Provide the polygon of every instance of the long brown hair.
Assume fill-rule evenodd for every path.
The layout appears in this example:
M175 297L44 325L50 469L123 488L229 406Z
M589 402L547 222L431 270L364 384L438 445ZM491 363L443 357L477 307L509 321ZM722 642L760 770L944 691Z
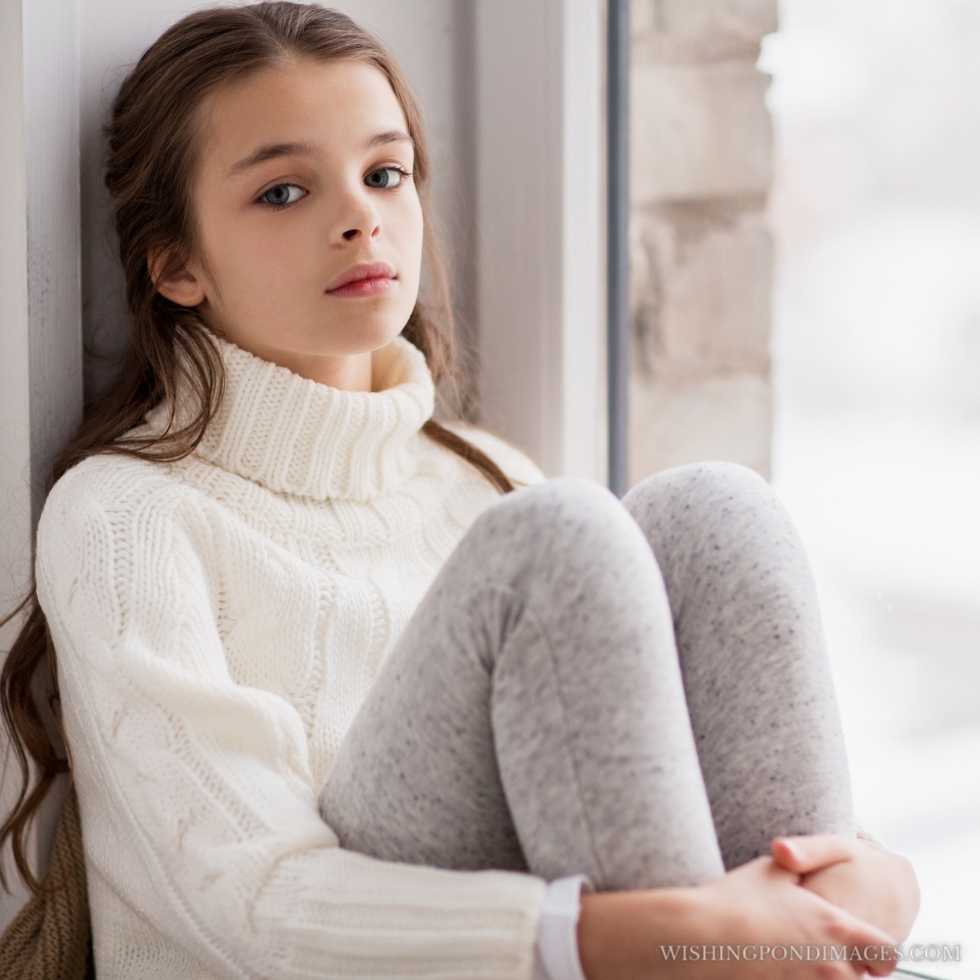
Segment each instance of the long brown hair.
M430 162L420 113L404 76L378 39L340 12L311 3L263 2L241 7L214 7L193 12L172 25L148 48L120 86L103 131L107 144L105 174L125 277L131 339L116 380L106 394L85 405L81 426L54 462L45 492L71 467L92 454L111 452L170 462L193 452L220 403L224 380L220 356L195 309L174 304L156 291L148 268L148 254L158 249L169 258L160 276L182 267L199 241L189 188L199 159L193 127L194 111L204 96L223 84L299 56L318 60L349 59L369 63L384 72L403 109L415 147L414 174L424 213L423 270L431 274L432 303L417 302L402 333L423 352L435 382L448 381L458 406L460 374L448 277L431 220L429 189ZM0 850L10 836L17 868L35 895L42 889L25 860L24 845L30 819L41 805L57 774L71 769L56 749L65 742L60 718L55 652L39 602L32 568L30 593L0 623L0 627L27 608L27 621L12 645L0 675L0 703L24 782L12 812L0 829ZM201 413L191 424L160 437L122 438L155 404L175 393L176 344L189 356L195 391L204 394ZM484 452L431 417L421 431L471 464L503 494L515 490L514 483ZM38 669L47 669L50 697L44 714L31 690ZM38 780L32 791L25 747L37 765ZM54 739L45 724L45 714L56 723ZM0 880L9 892L1 863Z

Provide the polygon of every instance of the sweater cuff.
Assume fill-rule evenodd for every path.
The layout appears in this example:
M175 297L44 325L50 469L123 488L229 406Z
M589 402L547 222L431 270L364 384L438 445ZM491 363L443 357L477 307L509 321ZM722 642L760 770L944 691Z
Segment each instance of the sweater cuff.
M580 910L580 897L582 888L590 892L595 890L592 881L584 873L559 878L549 884L544 894L539 921L535 951L535 965L534 980L586 980L582 969L577 942L577 926Z

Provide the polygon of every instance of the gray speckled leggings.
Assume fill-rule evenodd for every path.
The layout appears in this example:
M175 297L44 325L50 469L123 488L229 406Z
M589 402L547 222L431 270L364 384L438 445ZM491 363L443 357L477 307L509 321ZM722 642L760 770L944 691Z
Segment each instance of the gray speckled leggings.
M762 476L741 464L711 461L666 469L641 480L620 500L603 485L580 477L558 476L507 494L479 516L456 545L406 625L351 726L320 796L320 811L345 847L382 858L459 869L497 868L529 871L548 880L584 871L599 891L699 884L766 852L775 835L855 832L848 766L813 578L799 535L772 487Z

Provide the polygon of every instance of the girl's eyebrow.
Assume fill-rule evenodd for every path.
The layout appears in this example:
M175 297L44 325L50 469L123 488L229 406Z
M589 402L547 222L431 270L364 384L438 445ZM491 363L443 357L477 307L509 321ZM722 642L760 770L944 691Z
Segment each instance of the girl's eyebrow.
M272 159L295 155L316 155L319 151L319 145L303 141L284 142L264 144L232 165L228 170L226 176L231 177L240 175L253 167ZM370 149L376 146L397 142L408 142L414 146L414 142L408 133L398 129L379 132L366 141L363 149Z

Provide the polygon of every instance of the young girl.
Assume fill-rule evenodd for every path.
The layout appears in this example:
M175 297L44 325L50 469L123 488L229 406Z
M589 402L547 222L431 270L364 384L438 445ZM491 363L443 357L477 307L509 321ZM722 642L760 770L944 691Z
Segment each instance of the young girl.
M918 906L910 863L856 838L845 751L821 633L814 583L795 528L764 478L735 463L678 466L642 480L622 499L581 477L547 478L524 454L489 431L433 418L437 381L454 381L454 338L447 288L428 215L430 163L418 108L389 53L345 15L311 4L263 3L192 12L159 37L125 80L111 110L107 172L133 328L128 363L57 462L39 525L30 615L3 668L4 710L17 748L27 744L43 781L2 826L29 883L21 834L61 766L59 734L47 735L29 683L39 665L51 671L81 826L95 965L100 980L177 977L352 978L812 977L892 972L888 945L907 936ZM862 953L839 963L752 957L700 962L666 954L663 943L833 943ZM423 255L434 297L419 301Z

